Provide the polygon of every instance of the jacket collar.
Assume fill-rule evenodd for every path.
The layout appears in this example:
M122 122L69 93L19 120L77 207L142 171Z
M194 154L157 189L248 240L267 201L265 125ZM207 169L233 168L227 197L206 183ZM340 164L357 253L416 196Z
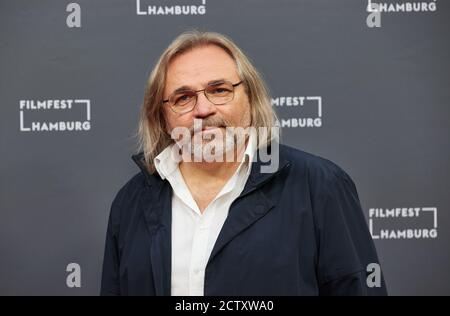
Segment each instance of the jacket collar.
M285 167L290 164L284 154L283 145L277 144L278 147L274 147L274 154L276 154L276 150L278 150L279 158L279 164L277 169L272 173L268 173L262 172L262 167L267 164L262 161L258 149L253 158L254 160L252 164L250 174L244 190L241 195L245 193L253 188L263 184L272 177ZM164 183L163 179L159 176L158 172L150 173L147 168L146 165L143 152L138 153L132 156L133 161L137 164L144 176L146 181L146 184L150 186L158 187ZM268 152L272 153L272 147L268 146Z
M150 174L146 167L143 153L131 156L144 175L149 194L144 195L141 199L139 208L143 210L147 228L152 240L150 252L152 264L152 271L156 293L156 295L170 295L171 283L171 223L172 215L171 202L172 190L167 180L163 180L157 172ZM231 240L267 213L275 206L277 198L276 194L264 193L270 190L257 190L291 164L284 155L283 145L276 144L280 146L266 148L271 154L275 154L278 149L279 165L275 172L265 174L261 169L265 164L261 159L259 151L256 152L249 177L243 190L239 197L234 201L214 246L208 261L207 270L212 261Z

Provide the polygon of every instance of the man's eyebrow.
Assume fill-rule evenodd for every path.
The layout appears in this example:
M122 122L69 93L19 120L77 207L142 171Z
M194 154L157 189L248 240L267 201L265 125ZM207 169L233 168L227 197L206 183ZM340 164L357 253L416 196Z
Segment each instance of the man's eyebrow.
M191 87L186 85L182 85L184 86L179 87L172 92L172 94L185 91L188 90L195 90ZM219 79L215 79L208 82L207 85L216 85L228 80L221 78Z

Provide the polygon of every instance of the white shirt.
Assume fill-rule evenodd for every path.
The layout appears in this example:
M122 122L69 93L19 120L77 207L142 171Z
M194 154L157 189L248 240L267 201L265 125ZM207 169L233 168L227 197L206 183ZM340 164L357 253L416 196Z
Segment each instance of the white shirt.
M256 150L256 143L250 132L248 144L244 153L244 158L234 174L218 194L206 208L202 215L188 188L179 169L179 164L171 157L171 145L164 149L154 160L156 170L162 178L168 180L173 190L172 199L172 228L171 232L172 242L171 260L172 265L171 274L171 296L203 296L205 270L208 260L218 236L228 214L230 204L241 194L250 173L252 161Z

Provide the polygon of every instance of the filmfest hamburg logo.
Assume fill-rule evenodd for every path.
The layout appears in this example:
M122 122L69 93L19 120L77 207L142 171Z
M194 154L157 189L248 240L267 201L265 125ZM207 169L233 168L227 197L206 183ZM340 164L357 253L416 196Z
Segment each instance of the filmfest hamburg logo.
M139 15L206 15L206 0L190 1L190 5L183 4L179 4L179 1L164 1L164 5L157 5L154 1L136 0L136 14ZM175 4L168 5L168 2L178 2Z
M271 99L272 106L283 108L283 110L288 117L280 118L280 127L298 128L309 127L322 127L322 96L282 96ZM301 113L300 117L289 114L290 110L294 110Z
M405 1L405 0L384 1L368 0L367 8L367 12L395 13L427 12L435 12L437 9L437 0L419 1L409 0Z
M394 208L390 209L378 208L369 208L369 230L373 239L430 239L437 238L437 225L438 227L437 211L437 207L405 207L401 208Z
M37 132L70 131L87 131L91 129L91 101L87 99L54 99L50 100L19 100L20 132ZM76 120L73 119L74 114L83 115ZM62 119L69 116L70 120Z

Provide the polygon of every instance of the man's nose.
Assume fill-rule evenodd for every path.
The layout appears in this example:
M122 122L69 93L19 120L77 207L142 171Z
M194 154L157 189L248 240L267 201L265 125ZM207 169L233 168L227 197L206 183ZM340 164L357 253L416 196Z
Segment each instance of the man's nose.
M200 118L207 117L216 113L216 107L212 102L207 99L204 93L198 93L197 98L197 103L195 107L194 108L194 117L196 118Z

